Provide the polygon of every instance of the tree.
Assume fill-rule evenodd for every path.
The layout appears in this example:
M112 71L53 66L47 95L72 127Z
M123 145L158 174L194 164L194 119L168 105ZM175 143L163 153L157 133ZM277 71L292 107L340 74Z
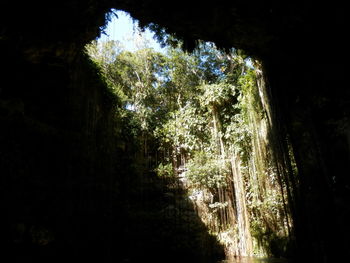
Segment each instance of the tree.
M127 124L135 130L134 137L136 141L140 141L140 151L148 164L147 169L154 171L165 180L177 180L180 173L189 192L200 191L211 194L211 201L202 203L203 217L214 232L223 233L227 230L231 236L230 245L235 244L237 254L252 255L252 232L261 248L261 240L267 231L272 231L279 240L283 238L284 225L289 225L283 181L279 171L283 170L278 162L264 161L270 160L275 150L268 144L266 110L257 83L258 76L253 68L247 66L245 59L238 50L233 49L229 52L220 51L211 43L200 43L192 54L183 51L181 47L169 48L166 54L158 53L144 45L134 53L123 50L117 42L101 44L93 43L88 49L96 63L101 67L104 77L110 88L122 101L121 112ZM268 248L264 247L263 253L268 253ZM255 251L260 249L256 244ZM261 131L266 133L263 137Z

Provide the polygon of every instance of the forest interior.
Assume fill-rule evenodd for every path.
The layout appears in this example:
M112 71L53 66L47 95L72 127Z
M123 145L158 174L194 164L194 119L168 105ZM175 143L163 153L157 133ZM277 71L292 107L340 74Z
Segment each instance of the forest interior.
M87 52L101 72L103 78L111 94L117 100L115 118L118 123L119 145L122 149L129 148L124 139L127 134L134 145L132 165L137 165L135 172L139 174L140 188L151 181L162 185L162 199L166 200L159 209L158 217L167 219L174 229L173 237L179 235L178 246L186 246L187 238L180 235L182 227L193 229L194 216L198 216L204 224L208 232L215 237L224 250L226 258L247 257L290 257L293 253L293 227L290 204L293 195L287 186L291 184L296 185L297 173L290 144L280 145L275 133L261 65L259 61L251 59L241 51L233 48L225 51L217 49L213 43L200 42L195 50L188 52L183 49L182 43L171 36L163 36L169 44L164 46L162 51L155 51L140 28L134 23L134 36L128 41L138 48L132 51L127 50L120 41L109 39L94 41L86 47ZM150 185L149 193L142 192L140 198L145 202L155 186ZM163 235L170 230L158 229ZM158 180L151 180L152 176L157 176Z
M262 262L325 263L342 262L349 246L350 226L350 93L347 76L349 71L347 36L349 15L345 4L338 1L323 1L316 3L312 0L276 1L242 0L210 2L181 0L173 2L158 0L96 0L24 1L2 0L0 4L0 64L1 68L0 101L0 262L50 263L95 261L101 263L126 262L212 263L217 262L244 263ZM135 22L130 45L106 35L109 22L122 13ZM113 31L119 34L125 29L118 24ZM144 37L151 32L155 39Z

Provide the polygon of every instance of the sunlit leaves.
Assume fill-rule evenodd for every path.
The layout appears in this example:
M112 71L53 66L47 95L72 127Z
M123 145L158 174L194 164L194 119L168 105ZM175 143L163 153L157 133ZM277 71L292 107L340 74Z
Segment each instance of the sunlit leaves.
M207 125L207 120L205 114L188 103L186 106L168 114L169 118L168 121L163 124L164 125L155 129L155 134L158 138L162 138L166 142L170 142L174 145L178 146L188 151L198 150L203 148L204 144L207 140L207 134L205 130Z
M215 188L226 186L227 180L227 176L230 172L228 167L224 160L214 158L216 157L211 155L211 154L204 152L196 152L194 156L187 165L187 169L186 176L190 181L194 185L200 188L217 189Z
M172 163L164 164L162 163L161 162L155 170L158 176L161 177L173 177L174 175L174 171Z
M261 237L273 228L278 229L278 222L283 220L283 196L279 187L279 179L275 164L267 161L272 159L268 154L268 124L266 118L266 110L263 106L256 72L236 50L226 53L216 49L214 44L202 42L192 55L179 48L169 48L166 54L160 54L146 47L134 52L123 51L116 43L111 42L103 46L92 45L88 47L90 54L101 69L105 79L110 88L123 104L121 108L126 134L136 140L146 134L155 144L160 158L154 162L153 171L163 178L176 178L179 173L191 190L198 189L203 192L210 192L213 198L204 204L210 215L227 212L229 197L224 195L229 192L236 200L230 200L232 206L245 203L254 235Z
M216 105L221 105L231 97L235 95L235 88L233 85L223 82L218 82L220 83L212 84L205 84L201 85L201 88L204 94L200 97L200 101L201 105L205 106Z

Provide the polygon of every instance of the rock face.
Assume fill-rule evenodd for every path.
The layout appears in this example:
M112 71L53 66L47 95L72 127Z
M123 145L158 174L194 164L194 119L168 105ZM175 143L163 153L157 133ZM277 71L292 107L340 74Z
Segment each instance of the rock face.
M0 90L0 122L1 206L5 219L1 241L9 252L15 253L28 239L33 246L30 250L51 255L54 250L74 250L79 256L90 241L104 251L103 257L108 257L110 251L102 245L123 232L119 229L110 230L104 225L112 218L97 216L118 210L118 204L110 204L108 180L122 189L128 181L111 179L120 170L114 160L123 158L113 147L112 103L97 77L97 73L83 55L82 51L85 44L96 37L105 23L106 14L110 8L122 9L129 12L143 24L154 23L183 39L190 50L198 39L212 41L222 48L236 47L263 61L274 120L282 138L290 138L299 172L300 185L295 190L298 194L295 203L296 210L294 216L299 253L307 255L306 262L335 262L334 257L348 246L349 226L350 179L348 175L350 160L350 91L347 87L346 75L347 69L346 26L348 18L345 6L336 1L315 4L311 1L280 2L276 1L218 1L209 4L201 1L178 1L171 3L164 1L111 0L97 1L67 1L40 3L8 1L1 1L0 32L1 83ZM65 245L57 244L56 240L66 240ZM51 248L43 250L39 249L43 244Z

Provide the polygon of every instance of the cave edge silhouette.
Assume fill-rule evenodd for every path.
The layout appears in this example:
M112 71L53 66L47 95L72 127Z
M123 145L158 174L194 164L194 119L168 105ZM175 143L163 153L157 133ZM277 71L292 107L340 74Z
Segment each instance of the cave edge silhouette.
M12 215L3 226L4 232L9 232L10 226L23 218L19 211L23 200L34 200L32 196L19 197L22 189L26 189L27 175L38 174L44 179L48 171L55 170L54 174L66 174L67 185L62 184L65 191L73 192L68 186L74 169L79 172L78 165L72 165L77 152L86 150L85 144L96 135L80 140L49 128L58 126L63 130L79 130L79 116L89 115L87 93L95 94L93 90L83 87L77 88L72 85L70 74L84 44L91 40L97 35L109 8L124 9L144 23L155 22L184 37L190 48L193 41L198 38L212 41L223 47L239 47L260 58L264 63L273 101L290 136L297 161L301 182L299 192L297 224L297 238L301 254L311 255L307 262L330 262L348 246L349 227L347 223L349 218L349 179L345 171L349 171L349 141L348 137L349 95L346 78L347 64L343 59L347 54L345 35L348 18L344 4L333 2L315 4L311 1L295 1L291 3L245 3L241 0L231 4L218 3L210 6L201 5L191 6L188 2L185 9L180 3L170 9L159 1L150 2L128 1L106 1L85 3L81 1L63 1L56 5L33 3L21 3L21 8L17 8L17 2L2 1L1 8L5 14L1 18L1 50L3 83L12 83L3 85L1 89L1 116L4 128L1 132L1 153L3 206L6 214ZM81 103L80 111L69 103L69 99ZM57 185L44 180L44 184L53 190ZM69 201L60 204L67 209L73 206ZM61 156L58 152L64 153L73 152L73 157ZM90 161L94 163L92 156L84 158ZM25 220L37 220L29 216ZM45 79L44 74L52 77Z

